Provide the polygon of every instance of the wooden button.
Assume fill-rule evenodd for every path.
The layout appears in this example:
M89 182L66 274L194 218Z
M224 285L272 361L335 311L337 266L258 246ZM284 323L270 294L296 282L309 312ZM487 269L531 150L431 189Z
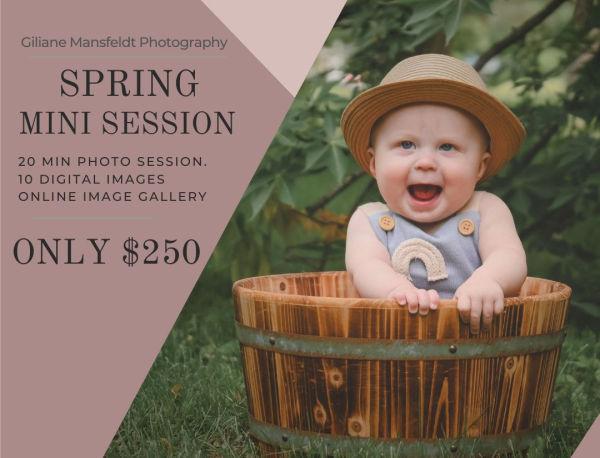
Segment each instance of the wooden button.
M379 218L379 226L385 231L390 231L395 228L395 223L393 217L388 215L384 215Z
M459 222L458 227L459 232L463 235L466 236L470 235L474 232L475 228L475 225L472 220L468 219L463 219Z

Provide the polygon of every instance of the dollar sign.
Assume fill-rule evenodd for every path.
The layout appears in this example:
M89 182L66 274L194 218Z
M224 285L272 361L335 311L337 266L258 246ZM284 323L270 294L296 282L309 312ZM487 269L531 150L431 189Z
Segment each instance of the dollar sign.
M136 251L139 244L134 238L130 237L124 242L124 248L127 254L123 255L123 260L127 265L132 266L138 261L138 255Z

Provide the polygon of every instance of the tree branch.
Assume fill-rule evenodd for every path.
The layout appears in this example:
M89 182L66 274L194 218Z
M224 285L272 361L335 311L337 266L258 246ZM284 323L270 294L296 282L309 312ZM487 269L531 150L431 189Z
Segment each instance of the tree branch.
M474 65L474 67L478 72L483 68L488 61L508 47L524 39L527 34L555 11L559 7L567 0L553 0L545 6L546 7L527 20L520 26L514 29L508 36L494 44L480 56Z
M346 223L343 223L335 221L325 221L316 217L315 216L301 211L293 207L288 207L288 211L296 213L306 218L307 218L316 223L323 226L331 225L336 226L342 228L346 228Z
M537 153L547 145L552 138L558 131L559 126L558 123L552 123L541 135L537 142L533 144L530 148L521 155L522 159L520 162L521 169L524 166L529 165Z
M341 185L323 197L318 201L314 204L306 208L307 214L311 216L317 211L325 206L339 194L347 188L353 183L365 174L365 172L361 170L347 177Z
M289 250L298 249L307 249L314 248L316 249L318 244L323 243L319 240L310 240L310 241L294 244L287 245L287 249Z
M375 179L369 181L369 182L365 188L361 193L353 204L351 208L351 210L350 214L354 213L356 209L363 201L366 196L371 190L374 186L376 182Z

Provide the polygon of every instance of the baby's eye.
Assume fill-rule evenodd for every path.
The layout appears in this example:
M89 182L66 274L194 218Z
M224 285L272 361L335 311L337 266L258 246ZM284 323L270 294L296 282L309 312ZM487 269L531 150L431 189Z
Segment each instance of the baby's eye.
M455 146L449 143L445 143L441 145L440 146L439 148L443 151L452 151L456 149Z
M411 141L402 141L400 144L401 148L404 149L411 149L416 147L415 143Z

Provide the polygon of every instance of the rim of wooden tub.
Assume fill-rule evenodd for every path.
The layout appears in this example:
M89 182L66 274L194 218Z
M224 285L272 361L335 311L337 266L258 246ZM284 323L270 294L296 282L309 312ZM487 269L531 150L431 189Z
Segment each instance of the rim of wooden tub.
M564 325L559 328L535 332L524 335L487 335L483 333L459 337L430 339L416 338L391 339L361 336L327 336L328 342L327 349L323 348L320 335L284 331L268 327L250 325L238 316L235 321L236 334L240 343L265 350L305 356L376 360L399 359L415 360L428 359L464 359L525 354L535 350L544 351L560 346L565 337ZM279 306L291 304L302 307L332 310L342 309L383 311L399 310L404 314L409 314L407 307L398 305L393 300L350 297L313 296L258 289L260 281L271 281L270 288L277 288L278 280L287 281L309 277L315 278L328 276L337 277L337 281L349 281L348 273L344 271L294 273L253 277L237 281L232 288L239 309L244 302L264 302ZM528 282L540 282L555 290L545 293L505 298L505 313L520 305L534 306L559 303L569 299L571 288L563 283L528 276ZM444 299L435 313L456 309L456 299ZM428 318L415 313L411 317Z
M387 308L396 309L400 306L392 299L378 298L320 296L293 294L280 291L267 291L251 287L257 280L269 278L273 279L279 277L289 279L301 277L313 277L323 275L337 276L350 274L344 271L326 271L324 272L310 272L262 275L237 280L233 285L232 290L234 295L243 293L251 295L256 299L269 299L280 298L287 301L293 300L296 304L334 307L363 306L367 308ZM543 300L548 301L563 300L569 298L571 293L571 288L562 282L536 277L527 277L526 281L539 281L552 284L557 290L546 293L521 296L512 296L504 299L505 306L511 306L531 300ZM440 299L439 308L448 307L456 307L457 299Z

